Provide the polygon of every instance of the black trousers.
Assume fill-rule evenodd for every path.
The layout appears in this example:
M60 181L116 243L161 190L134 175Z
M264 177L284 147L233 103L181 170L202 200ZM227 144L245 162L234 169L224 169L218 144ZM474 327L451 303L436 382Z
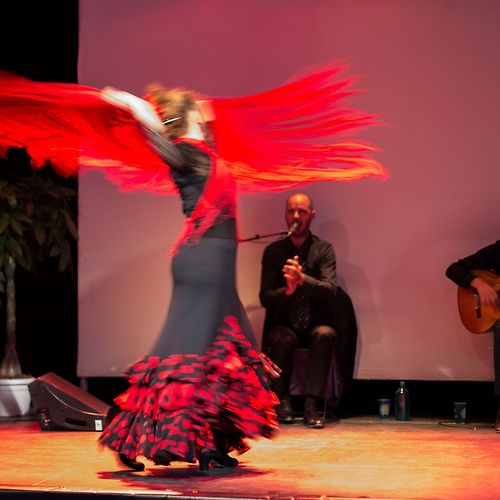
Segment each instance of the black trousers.
M318 398L324 397L332 356L332 352L337 340L337 331L330 326L322 325L315 326L307 332L300 336L288 327L284 325L276 325L268 333L269 358L282 369L281 377L273 383L273 389L280 400L288 396L293 368L293 352L298 347L305 347L309 349L308 361L306 369L305 391L307 396Z

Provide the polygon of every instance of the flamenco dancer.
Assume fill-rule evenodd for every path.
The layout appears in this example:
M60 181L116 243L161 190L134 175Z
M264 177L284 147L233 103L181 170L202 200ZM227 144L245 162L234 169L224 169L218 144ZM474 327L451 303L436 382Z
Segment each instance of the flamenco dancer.
M275 409L279 401L270 388L270 377L279 376L279 369L262 355L236 290L235 266L237 245L237 224L236 193L291 189L309 182L350 180L388 176L383 166L370 156L376 149L351 138L349 134L375 122L374 116L340 106L343 100L355 92L350 87L352 79L339 79L340 67L326 67L264 93L235 98L206 98L182 89L169 90L155 84L143 99L111 87L101 90L79 85L33 82L11 74L0 74L0 155L5 156L10 147L25 147L36 169L49 163L62 176L74 175L85 169L100 169L123 190L145 190L167 194L176 190L180 196L187 223L172 252L173 292L166 325L153 350L125 369L130 386L115 401L121 410L99 436L99 444L116 452L122 465L140 472L145 466L138 456L166 466L172 461L197 462L201 471L208 471L211 464L235 468L239 461L228 454L233 451L242 453L250 448L245 440L273 436L278 428Z

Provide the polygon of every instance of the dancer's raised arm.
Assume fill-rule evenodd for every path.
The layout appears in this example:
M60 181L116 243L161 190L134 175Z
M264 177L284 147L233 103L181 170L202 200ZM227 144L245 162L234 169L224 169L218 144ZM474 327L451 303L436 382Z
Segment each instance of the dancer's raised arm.
M105 87L102 91L101 95L104 100L110 103L129 110L132 114L140 123L153 130L160 132L164 130L164 127L160 118L151 104L145 100L128 92L116 89L112 87Z

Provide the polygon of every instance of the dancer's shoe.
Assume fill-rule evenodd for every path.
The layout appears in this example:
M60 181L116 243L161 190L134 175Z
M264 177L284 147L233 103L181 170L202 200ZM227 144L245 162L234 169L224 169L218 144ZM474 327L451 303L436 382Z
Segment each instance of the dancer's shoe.
M200 471L207 472L209 468L210 462L213 461L216 465L220 467L235 468L239 464L238 460L232 457L225 453L216 450L212 450L207 452L202 453L198 458Z
M171 461L174 460L174 456L169 453L163 450L159 450L154 456L153 459L153 463L156 465L168 466L171 465Z
M269 375L272 380L276 380L280 378L282 371L282 369L274 363L271 360L268 356L263 353L260 353L261 362L263 366L265 372Z
M130 458L124 454L120 453L119 458L120 462L128 468L137 471L143 471L145 467L144 464L132 458Z

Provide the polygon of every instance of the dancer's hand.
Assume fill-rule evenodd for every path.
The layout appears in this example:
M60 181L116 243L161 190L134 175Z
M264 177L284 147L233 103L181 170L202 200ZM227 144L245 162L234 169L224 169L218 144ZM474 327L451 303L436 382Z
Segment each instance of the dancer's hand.
M127 93L127 92L122 91L110 86L106 86L108 87L103 88L101 92L101 98L107 102L123 108L130 109L130 103L131 99L129 98L133 95Z

